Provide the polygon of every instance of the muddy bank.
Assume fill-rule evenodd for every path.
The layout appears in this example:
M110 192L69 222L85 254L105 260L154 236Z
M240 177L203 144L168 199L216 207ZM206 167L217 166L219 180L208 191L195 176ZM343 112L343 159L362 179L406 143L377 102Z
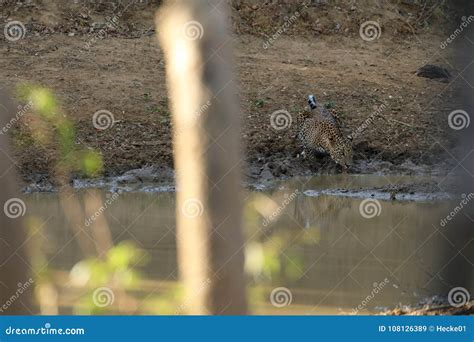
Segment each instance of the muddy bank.
M265 190L278 189L282 187L304 187L300 189L305 196L316 197L323 195L366 199L370 198L381 200L416 201L431 201L448 200L463 192L457 186L453 178L447 176L443 165L436 168L428 166L418 166L414 168L410 163L399 166L389 163L383 163L385 170L377 163L367 163L377 169L377 173L339 173L339 177L354 177L361 180L367 178L381 178L385 186L370 186L373 180L368 179L365 186L356 186L360 181L351 182L340 188L341 179L331 173L314 173L309 170L297 170L294 166L287 172L274 172L281 169L281 165L276 169L268 165L248 167L242 178L242 187L251 190ZM177 191L174 170L168 167L149 166L128 171L118 176L101 177L92 179L84 179L79 177L71 180L71 185L77 190L96 188L112 192L172 192ZM27 193L38 192L56 192L59 188L45 177L44 179L25 185L23 191ZM307 184L309 179L318 180L322 176L324 185L312 189L311 184ZM414 180L407 182L406 178ZM333 178L332 182L327 180ZM363 170L373 170L367 168Z
M363 199L369 198L378 200L405 201L423 201L430 202L440 200L448 200L454 197L453 194L443 191L436 191L430 192L431 186L427 184L411 184L403 186L409 189L405 192L399 190L397 186L393 186L393 191L388 192L372 189L360 189L356 190L338 189L308 190L304 192L305 195L313 197L324 195L356 198Z
M273 161L267 162L262 159L250 164L242 164L242 186L257 189L276 187L279 181L299 177L309 177L321 175L335 175L343 173L341 167L333 162L328 156L310 157L304 161L299 155L295 158L269 158ZM155 191L175 191L174 169L169 166L161 166L151 165L140 168L134 169L123 172L118 172L114 170L107 170L105 176L94 179L85 178L78 174L71 176L71 184L76 188L96 187L101 188L109 186L124 186L128 189L143 189L143 184L150 184ZM355 161L348 171L347 175L364 175L368 174L383 175L442 176L448 175L455 165L452 161L441 162L434 165L426 164L416 164L410 159L397 163L384 160L376 160L365 159ZM24 176L23 183L25 192L42 192L55 191L57 184L51 177L49 173L37 173L32 170ZM379 198L386 199L388 193L397 192L410 194L411 190L401 185L400 189L387 188L367 189L365 190L380 192ZM416 185L412 190L418 193L422 192L434 194L439 192L440 188L434 184L423 189ZM340 189L340 196L351 196L344 189Z
M394 309L388 310L382 313L382 315L417 315L415 316L424 315L474 315L474 301L467 302L467 303L458 307L450 305L447 299L437 296L429 298L424 301L412 306L406 305L398 307Z
M450 51L440 49L439 44L446 39L442 29L443 17L429 16L429 20L441 25L421 28L416 20L426 15L421 6L388 2L378 7L348 2L335 6L323 1L301 9L285 1L278 1L271 5L261 5L246 1L233 1L233 20L236 72L241 108L241 141L244 157L241 165L248 180L258 183L277 179L314 174L335 174L341 171L327 156L301 158L301 146L296 138L301 117L307 109L306 96L314 93L319 101L336 112L343 122L345 134L359 132L354 141L354 165L349 173L430 173L445 161L452 163L448 153L455 145L456 132L450 129L447 122L448 115L457 105L455 99L456 89L466 84L457 76L456 66L446 66ZM159 3L129 8L118 19L118 24L109 27L107 19L118 9L83 2L62 8L51 1L33 1L21 5L13 1L6 1L2 20L16 19L24 22L27 32L24 38L14 42L0 41L0 61L4 67L0 72L1 85L14 90L21 83L33 83L52 89L63 111L75 125L77 146L100 152L104 164L103 177L119 177L128 171L152 166L165 169L173 169L173 153L171 141L172 121L168 103L163 56L153 31L153 10ZM30 110L18 120L9 132L14 142L14 161L25 183L54 183L53 170L57 162L58 146L41 144L34 140L30 125L35 119L35 112ZM448 68L454 79L449 85L414 75L417 68L428 63ZM360 37L358 29L361 23L372 16L381 23L381 36L369 43ZM275 33L275 22L283 25L295 10L300 14L297 21L266 48L262 45ZM271 114L278 110L286 110L292 119L286 129L276 131L271 124ZM98 130L93 123L93 114L100 110L108 110L113 116L113 124L105 130ZM366 122L382 105L384 109L376 117ZM166 183L168 179L164 176L157 181ZM81 179L83 175L75 174L72 179ZM411 24L416 32L407 29Z

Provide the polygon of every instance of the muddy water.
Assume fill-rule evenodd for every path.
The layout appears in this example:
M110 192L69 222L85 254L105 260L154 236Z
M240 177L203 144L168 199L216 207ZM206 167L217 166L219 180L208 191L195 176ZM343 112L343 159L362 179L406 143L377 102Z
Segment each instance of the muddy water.
M440 220L448 214L459 200L434 200L421 194L416 200L387 201L381 194L359 191L328 194L328 189L355 189L376 187L395 182L400 183L426 180L422 178L373 176L320 176L310 179L294 180L281 183L276 189L260 191L246 191L245 196L244 227L246 238L246 268L248 276L250 305L254 313L286 314L322 314L355 313L354 309L358 307L358 313L375 312L401 304L414 304L436 295L445 295L456 283L448 269L465 267L462 256L456 253L464 244L462 235L452 233L454 228L440 226ZM178 282L175 227L175 203L174 192L123 192L113 200L103 214L107 221L115 244L129 239L149 254L149 263L140 269L145 279L174 284ZM69 227L71 223L60 207L57 194L36 193L27 195L28 215L43 223L39 231L41 249L49 263L49 269L67 271L84 257ZM272 305L270 298L271 291L278 287L287 287L292 301L281 307ZM110 193L101 189L102 200L110 199ZM82 189L77 194L81 201L88 190ZM159 295L162 288L158 285L152 292ZM171 313L158 309L152 313ZM366 197L373 200L363 202ZM365 202L365 210L360 209Z

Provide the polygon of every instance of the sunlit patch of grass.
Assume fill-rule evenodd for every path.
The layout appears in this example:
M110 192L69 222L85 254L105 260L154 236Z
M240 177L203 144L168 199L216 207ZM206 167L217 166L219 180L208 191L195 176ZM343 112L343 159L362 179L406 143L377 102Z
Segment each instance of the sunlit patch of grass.
M334 101L330 100L325 102L323 103L325 104L323 104L326 109L331 109L335 108L335 104Z
M301 112L307 109L307 107L296 106L296 105L292 107L291 110L292 112L296 113Z
M20 130L13 130L13 141L16 147L21 148L29 147L35 145L35 141L38 141L32 135L27 133L26 131Z
M152 106L147 106L146 109L147 113L153 114L161 112L160 111L159 107L156 105L150 105Z
M264 106L265 104L265 103L264 99L257 99L254 103L256 107L260 108Z

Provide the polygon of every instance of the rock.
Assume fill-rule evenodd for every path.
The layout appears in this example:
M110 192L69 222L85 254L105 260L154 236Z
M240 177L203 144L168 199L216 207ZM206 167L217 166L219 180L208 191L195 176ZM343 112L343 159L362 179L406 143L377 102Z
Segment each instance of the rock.
M172 180L174 176L173 170L169 168L165 167L150 166L145 168L131 170L126 172L122 175L116 178L117 184L129 184L147 182L153 182L166 180L167 181Z
M286 174L288 170L286 166L287 165L279 165L277 169L277 172L280 174Z
M415 73L416 76L422 77L439 80L439 81L444 82L448 82L451 77L451 76L448 70L444 68L437 66L429 64L426 64L417 70Z
M266 169L265 169L261 172L260 177L260 179L263 181L269 181L273 179L274 178L273 175L270 170Z
M251 165L250 163L244 170L244 175L249 178L257 179L258 178L260 173L261 173L261 168L255 165Z

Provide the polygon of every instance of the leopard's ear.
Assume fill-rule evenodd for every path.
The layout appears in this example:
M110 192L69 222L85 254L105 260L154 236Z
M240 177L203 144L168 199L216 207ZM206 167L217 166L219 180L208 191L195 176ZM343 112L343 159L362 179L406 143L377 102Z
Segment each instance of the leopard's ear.
M308 96L308 101L307 99L310 109L313 110L317 108L317 101L315 96L311 94L311 95Z
M353 141L353 137L352 134L348 134L350 135L347 135L347 139L352 142Z

